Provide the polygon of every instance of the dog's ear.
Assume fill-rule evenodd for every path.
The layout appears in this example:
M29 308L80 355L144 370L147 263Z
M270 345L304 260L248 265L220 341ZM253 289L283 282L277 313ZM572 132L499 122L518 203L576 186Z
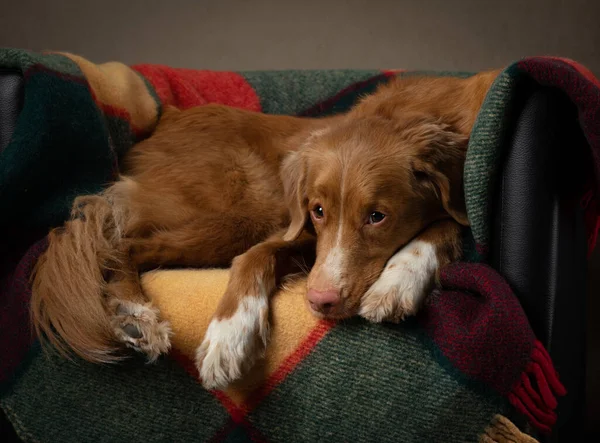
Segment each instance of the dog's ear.
M307 215L306 172L306 161L301 152L297 151L287 155L282 164L281 173L281 179L283 184L284 196L290 215L290 224L287 231L283 237L285 241L291 241L296 239L303 230L306 223Z
M446 212L459 223L465 226L469 225L465 203L463 181L464 165L468 141L468 137L460 133L450 125L444 123L438 119L430 116L417 115L405 121L403 135L417 147L411 166L416 181L422 186L430 187L437 193Z

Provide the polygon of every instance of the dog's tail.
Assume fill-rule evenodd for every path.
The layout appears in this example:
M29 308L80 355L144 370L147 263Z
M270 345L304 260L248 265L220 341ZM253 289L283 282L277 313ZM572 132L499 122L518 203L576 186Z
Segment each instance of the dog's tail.
M66 358L72 352L86 360L97 363L110 363L120 360L117 351L121 348L111 327L110 318L105 299L106 288L105 273L121 266L123 259L118 250L125 222L124 205L112 199L115 185L105 193L100 195L78 197L74 203L70 219L64 226L52 230L48 237L48 248L38 261L32 275L32 292L30 312L33 327L43 345L50 344Z

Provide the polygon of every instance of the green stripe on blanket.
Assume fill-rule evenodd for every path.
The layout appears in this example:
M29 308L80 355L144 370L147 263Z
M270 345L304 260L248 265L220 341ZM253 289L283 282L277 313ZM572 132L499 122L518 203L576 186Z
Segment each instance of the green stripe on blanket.
M367 80L382 73L381 71L371 70L330 70L326 71L312 70L291 70L289 71L250 71L240 72L243 76L255 90L260 99L262 111L269 114L277 114L292 115L297 114L334 95L346 87L355 83Z

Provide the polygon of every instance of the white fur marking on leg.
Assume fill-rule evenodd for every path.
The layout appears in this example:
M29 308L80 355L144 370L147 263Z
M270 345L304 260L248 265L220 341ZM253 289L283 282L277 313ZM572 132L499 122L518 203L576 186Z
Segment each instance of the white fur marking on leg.
M419 240L413 240L390 259L377 281L372 285L362 299L359 315L373 322L392 321L400 321L407 315L412 315L416 313L421 303L427 294L435 277L438 266L435 245Z
M237 310L232 317L224 319L213 319L209 325L203 341L196 353L196 360L203 386L208 389L223 389L231 382L240 378L244 370L251 365L260 355L260 351L264 350L268 336L268 326L267 319L268 299L265 292L258 296L246 296L242 298ZM261 293L264 289L261 284Z

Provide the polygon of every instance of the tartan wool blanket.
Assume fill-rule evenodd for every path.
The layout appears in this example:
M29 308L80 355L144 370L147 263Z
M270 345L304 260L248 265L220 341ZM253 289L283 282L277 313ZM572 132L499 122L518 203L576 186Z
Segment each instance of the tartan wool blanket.
M414 75L399 71L351 70L236 72L197 71L156 65L95 64L73 54L39 53L8 49L0 51L0 68L21 70L25 80L23 106L11 142L0 154L0 350L0 405L24 441L347 441L525 441L533 441L522 430L548 432L556 420L557 398L565 393L547 351L535 337L520 304L505 281L485 263L489 236L490 198L502 146L507 114L520 82L527 80L562 88L579 109L580 122L589 143L592 162L581 167L589 177L589 192L583 196L590 249L595 242L600 218L600 83L584 67L566 59L528 58L512 64L501 73L490 90L472 132L465 168L465 193L471 228L466 238L475 242L465 260L441 271L441 289L434 292L419 315L399 325L373 325L357 319L338 323L317 320L293 309L301 289L290 289L298 296L275 299L273 341L279 344L252 378L227 391L206 392L197 382L190 361L185 321L180 319L182 339L174 339L175 353L151 366L136 358L121 366L105 367L43 355L28 325L29 275L37 257L44 249L47 230L67 220L74 197L81 194L99 192L117 173L121 156L136 142L151 134L165 104L185 108L213 102L267 113L320 116L347 110L357 99L397 75ZM227 270L195 271L183 270L151 273L144 276L144 287L160 308L163 302L177 333L178 310L165 294L202 294L208 299L217 297L227 278Z

